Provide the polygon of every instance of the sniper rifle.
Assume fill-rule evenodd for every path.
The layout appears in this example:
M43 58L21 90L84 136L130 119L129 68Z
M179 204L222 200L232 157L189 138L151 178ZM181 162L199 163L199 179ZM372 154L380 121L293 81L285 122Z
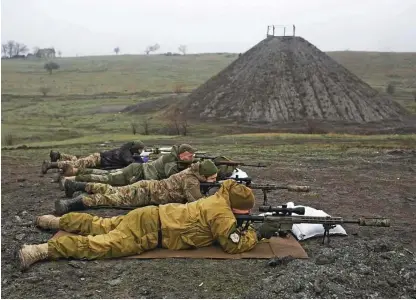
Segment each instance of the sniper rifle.
M289 185L285 185L263 184L253 184L251 178L237 178L235 179L231 178L239 183L243 183L251 189L258 189L262 190L263 194L263 205L268 205L268 193L273 190L281 190L283 189L294 192L310 192L310 186ZM201 191L204 195L208 194L209 190L214 187L220 187L222 183L220 182L212 182L214 183L206 182L200 182Z
M280 237L286 237L291 230L293 225L302 223L317 224L322 224L324 228L324 233L322 242L324 245L326 237L329 244L329 230L340 224L357 224L363 226L390 227L390 219L386 218L367 217L363 217L356 219L345 219L341 217L329 217L331 216L321 217L303 216L305 213L305 207L289 208L285 204L280 207L264 206L259 206L259 211L272 213L269 215L262 216L258 215L235 215L238 226L243 227L245 231L250 224L268 222L276 224L278 229L277 232ZM294 217L292 213L298 214Z
M263 163L257 163L253 164L236 161L229 161L225 160L221 161L214 161L219 157L213 156L200 155L196 154L195 157L195 159L204 160L204 159L208 159L213 160L216 166L224 165L227 166L233 166L235 167L240 166L259 167L267 167L267 165Z

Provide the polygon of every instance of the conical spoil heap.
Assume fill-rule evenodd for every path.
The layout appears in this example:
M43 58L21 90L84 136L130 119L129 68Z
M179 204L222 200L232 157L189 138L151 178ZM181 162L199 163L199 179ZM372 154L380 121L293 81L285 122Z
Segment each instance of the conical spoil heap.
M212 119L234 121L249 123L282 123L310 119L359 123L374 122L386 120L398 120L407 113L402 107L387 96L382 95L323 52L301 37L276 37L272 36L265 39L248 51L222 71L202 85L189 95L186 109L188 116L194 119Z

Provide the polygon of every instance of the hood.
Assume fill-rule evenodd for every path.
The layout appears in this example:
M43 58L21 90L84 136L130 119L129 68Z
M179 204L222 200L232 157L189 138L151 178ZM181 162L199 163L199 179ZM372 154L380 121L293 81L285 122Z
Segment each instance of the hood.
M242 184L237 183L235 180L229 179L223 182L220 188L216 193L216 195L226 199L231 208L243 210L253 209L255 202L255 197L251 189Z
M191 173L196 177L197 177L200 182L206 182L206 177L202 175L199 173L199 169L200 163L199 162L191 164L190 168L189 168Z

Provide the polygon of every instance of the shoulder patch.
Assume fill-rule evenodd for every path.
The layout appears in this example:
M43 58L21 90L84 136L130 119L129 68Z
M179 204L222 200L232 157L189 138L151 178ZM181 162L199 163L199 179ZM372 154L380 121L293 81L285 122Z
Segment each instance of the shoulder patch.
M235 233L230 234L230 238L233 243L238 243L240 240L240 236L237 232L233 232Z

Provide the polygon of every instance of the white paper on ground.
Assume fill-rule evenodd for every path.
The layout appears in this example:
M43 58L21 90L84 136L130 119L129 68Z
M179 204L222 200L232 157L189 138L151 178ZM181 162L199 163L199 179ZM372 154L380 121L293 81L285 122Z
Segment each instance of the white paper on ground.
M298 240L305 240L314 237L324 236L324 228L322 224L316 224L302 223L300 224L294 224L292 227L292 232ZM305 207L305 212L304 216L310 216L323 217L330 215L321 210L318 210L308 206L304 206L300 205L294 206L294 202L288 202L287 205L288 208ZM340 225L336 225L335 227L329 230L329 235L347 235L345 229ZM273 213L264 213L260 215L270 215ZM297 215L296 213L292 215Z

